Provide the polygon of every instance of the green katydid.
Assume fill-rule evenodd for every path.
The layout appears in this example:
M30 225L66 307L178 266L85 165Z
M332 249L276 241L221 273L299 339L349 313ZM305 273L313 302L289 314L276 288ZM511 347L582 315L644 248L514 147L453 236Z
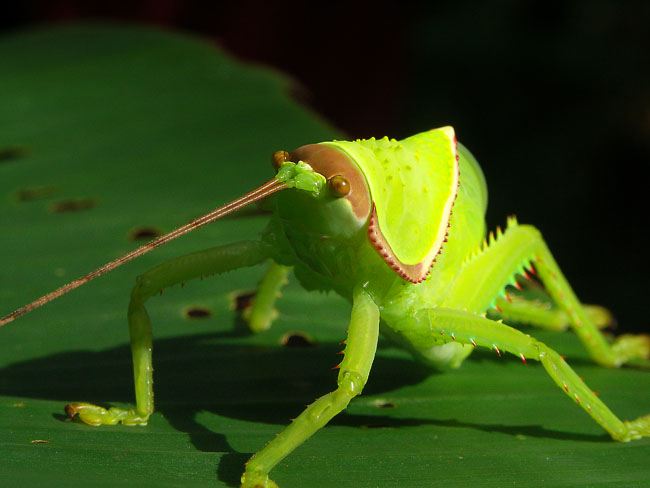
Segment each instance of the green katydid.
M457 143L452 127L426 131L401 141L383 139L326 142L304 146L290 153L280 150L272 156L277 175L263 186L125 255L0 319L0 326L125 263L173 239L260 199L268 199L273 211L271 222L259 240L230 244L173 259L139 276L133 289L128 313L134 368L136 406L132 409L107 408L81 403L68 405L65 411L91 425L112 424L145 425L153 411L151 325L144 305L148 298L173 285L207 274L216 274L246 266L270 263L246 318L252 332L270 327L276 296L291 268L304 288L335 291L353 303L344 353L339 369L337 389L316 400L283 431L247 462L242 481L244 487L277 487L267 476L273 467L347 406L351 399L361 393L371 370L380 331L430 365L457 367L477 346L540 361L555 383L615 439L625 441L650 435L650 414L631 421L621 421L591 391L556 352L534 338L487 316L488 311L497 310L501 318L547 327L572 327L594 361L609 368L629 364L650 367L650 337L625 335L610 344L597 328L604 319L598 309L581 305L536 229L509 219L507 229L487 238L484 218L488 193L480 167L467 149ZM522 298L510 301L504 291L508 285L516 286L535 272L560 310L553 314Z

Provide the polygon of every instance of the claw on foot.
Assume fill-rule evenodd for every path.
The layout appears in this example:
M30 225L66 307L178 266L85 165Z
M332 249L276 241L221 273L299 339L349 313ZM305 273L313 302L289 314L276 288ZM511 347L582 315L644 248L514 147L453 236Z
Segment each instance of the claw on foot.
M241 480L241 488L279 488L277 484L270 479L269 479L268 475L261 473L249 472L247 471L242 475Z
M625 334L616 338L616 340L612 345L612 349L617 357L621 358L621 363L634 363L634 360L639 360L643 361L650 358L650 336L643 334L637 335L629 334Z
M71 418L74 418L76 414L85 423L92 426L107 425L114 425L120 423L124 425L146 425L148 420L149 415L144 416L140 415L133 409L126 410L115 407L108 409L91 404L82 403L67 404L64 409L66 414Z
M584 304L583 307L586 314L598 329L603 329L607 328L616 329L616 321L614 317L609 310L604 307L598 305L594 305Z
M627 428L626 436L618 440L626 442L632 440L639 439L643 437L650 437L650 415L646 415L636 419L632 421L625 421L624 423Z

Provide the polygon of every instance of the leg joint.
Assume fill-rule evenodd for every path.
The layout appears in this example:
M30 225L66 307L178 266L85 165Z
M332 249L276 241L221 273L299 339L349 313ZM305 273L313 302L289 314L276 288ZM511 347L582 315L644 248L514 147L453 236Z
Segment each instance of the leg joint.
M153 283L151 280L146 277L146 274L136 277L136 283L133 287L131 293L131 303L136 302L143 303L151 296L156 292L152 289Z
M344 370L340 372L338 380L338 389L334 392L337 397L342 395L348 398L347 402L361 393L365 385L365 378L360 374L352 371Z

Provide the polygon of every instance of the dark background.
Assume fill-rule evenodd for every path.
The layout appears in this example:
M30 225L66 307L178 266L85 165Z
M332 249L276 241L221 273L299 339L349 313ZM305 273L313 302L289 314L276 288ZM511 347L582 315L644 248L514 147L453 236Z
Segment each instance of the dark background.
M602 0L546 1L433 1L398 5L387 1L339 3L335 2L249 1L208 2L163 0L129 1L34 1L14 2L0 17L0 31L9 36L12 30L65 21L96 19L147 23L195 34L216 42L241 59L267 65L288 73L296 80L293 95L316 110L351 138L388 135L400 139L418 131L449 124L455 127L459 140L470 148L484 168L490 193L489 226L504 225L506 215L516 213L520 221L539 226L566 275L584 301L605 304L616 314L621 330L649 331L646 246L648 166L650 159L650 2Z

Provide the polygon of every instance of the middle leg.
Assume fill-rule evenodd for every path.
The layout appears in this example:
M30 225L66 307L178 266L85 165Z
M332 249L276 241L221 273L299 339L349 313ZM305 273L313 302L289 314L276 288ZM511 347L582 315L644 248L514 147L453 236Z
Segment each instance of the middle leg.
M274 308L275 301L280 295L280 291L281 287L288 283L287 276L291 268L277 263L271 259L269 266L264 276L258 285L251 306L244 309L242 316L247 323L252 332L258 332L266 330L270 328L272 322L276 319L277 312Z

